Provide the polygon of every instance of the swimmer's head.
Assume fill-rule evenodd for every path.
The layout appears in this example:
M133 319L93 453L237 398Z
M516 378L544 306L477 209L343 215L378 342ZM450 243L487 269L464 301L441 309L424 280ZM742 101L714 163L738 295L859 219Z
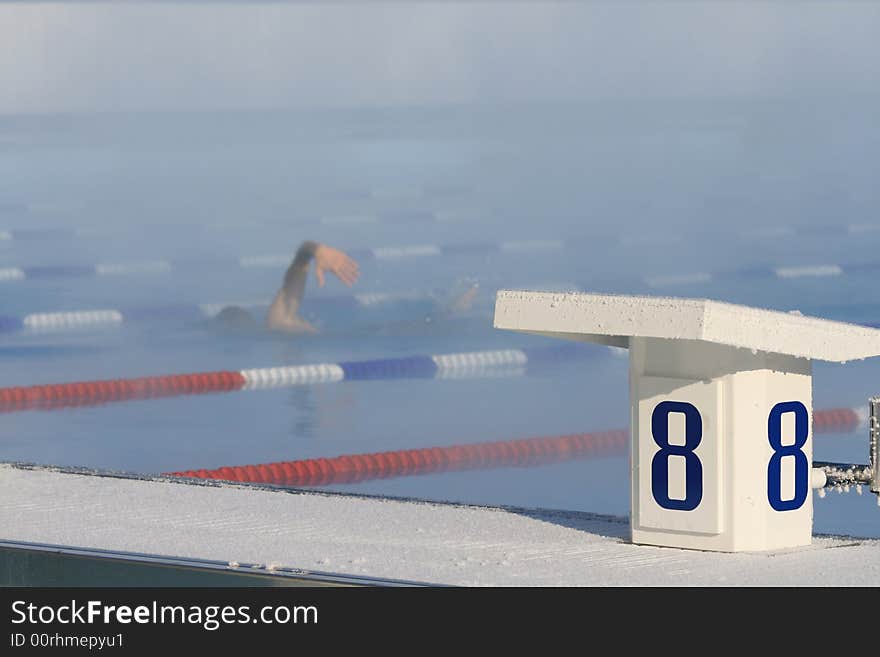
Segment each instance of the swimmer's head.
M222 331L232 333L252 333L258 331L260 326L250 313L238 306L229 306L222 309L213 319L213 324Z

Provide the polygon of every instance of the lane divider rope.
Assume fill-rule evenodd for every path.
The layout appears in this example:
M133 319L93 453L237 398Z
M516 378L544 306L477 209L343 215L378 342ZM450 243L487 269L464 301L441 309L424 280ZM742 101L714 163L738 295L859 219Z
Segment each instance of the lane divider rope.
M237 306L254 311L265 310L271 302L267 299L194 304L176 304L156 306L147 306L33 313L22 316L0 315L0 333L54 333L113 328L128 325L161 321L196 321L214 318L224 307ZM421 303L438 300L436 294L425 292L410 291L390 293L375 292L351 295L314 296L304 300L302 311L305 315L343 309L370 309L392 304ZM519 289L540 291L569 292L582 291L580 287L571 283L555 283L535 286L515 286ZM879 322L860 322L863 326L880 327ZM0 270L2 280L4 270Z
M36 228L14 229L0 230L0 241L31 241L61 239L69 239L77 235L77 231L74 229L46 227L44 228ZM4 209L0 204L0 212Z
M249 465L169 472L165 476L290 486L320 486L355 483L377 479L411 476L453 471L510 467L526 467L582 459L621 455L626 451L630 437L629 429L615 429L605 431L557 436L401 450ZM852 431L865 425L867 413L858 409L837 408L813 411L814 434Z
M330 214L302 222L318 226L394 224L408 223L415 225L434 222L442 224L472 222L476 219L503 220L509 217L488 211L467 208L448 210L423 210L415 209L390 212L363 214ZM819 238L856 236L863 237L868 234L880 232L880 227L873 223L782 225L768 227L743 229L737 226L724 237L745 240L764 240L769 237L778 238L808 237ZM34 228L13 229L0 229L0 240L35 240L66 239L83 235L90 235L96 231L47 226ZM593 242L600 240L604 243L617 242L623 244L632 243L632 236L598 233L582 237ZM5 213L24 214L35 208L20 204L0 204L0 216ZM362 199L370 198L370 194L363 194ZM649 234L648 239L657 237ZM194 227L199 224L187 224Z
M75 278L164 273L201 267L236 267L244 269L265 268L281 269L288 266L292 260L292 254L264 254L242 256L235 258L217 258L203 259L186 262L174 262L166 259L112 263L47 265L0 268L0 281L13 281L56 278ZM354 259L363 261L374 260L393 260L467 254L476 255L487 255L493 253L524 253L563 249L567 244L561 240L523 240L494 243L425 244L345 249ZM5 230L0 236L6 235L11 239L14 233Z
M117 309L102 309L33 313L22 316L0 316L0 333L53 333L91 329L102 329L139 323L170 320L185 321L194 321L213 318L226 306L237 306L249 309L268 308L270 300L235 301L223 303L187 304L136 307ZM403 293L370 293L354 295L319 296L306 299L303 305L303 312L350 308L370 308L388 304L430 300L432 295L407 292ZM0 279L4 271L0 270Z
M291 263L291 254L264 254L243 256L236 258L216 258L187 262L173 262L169 260L154 260L113 263L50 265L0 268L0 282L9 282L53 278L74 278L166 273L198 267L236 267L244 269L265 268L282 269ZM880 273L880 261L846 263L807 263L796 265L769 265L722 271L677 272L603 281L606 285L636 284L652 289L697 285L740 278L781 281ZM580 244L579 240L561 240L536 239L495 243L419 244L358 249L349 249L348 253L357 260L397 261L407 259L456 255L489 255L495 253L523 253L561 251ZM585 288L595 287L597 282L591 281ZM0 232L0 236L12 234Z
M581 358L591 358L609 349L592 345L571 344L559 346L470 352L435 355L423 355L345 362L248 369L239 371L219 371L142 377L0 388L0 412L13 412L21 410L48 410L77 406L95 405L119 401L244 390L252 390L336 382L406 379L456 378L527 374L543 367L569 362Z

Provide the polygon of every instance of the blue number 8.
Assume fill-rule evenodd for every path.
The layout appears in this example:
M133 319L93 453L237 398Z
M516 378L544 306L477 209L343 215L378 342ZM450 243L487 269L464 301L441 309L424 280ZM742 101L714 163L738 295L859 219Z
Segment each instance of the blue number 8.
M802 450L807 440L809 431L809 420L807 408L799 401L777 403L770 412L768 419L768 437L774 452L768 464L768 500L772 508L777 511L785 511L799 509L806 501L809 490L809 463L806 455ZM794 498L790 500L783 500L781 490L781 463L784 456L791 456L795 458ZM781 415L792 411L795 415L795 441L793 445L782 446L781 427Z
M701 503L703 492L703 479L702 464L694 451L699 445L702 439L702 419L697 407L687 402L664 401L656 406L652 414L651 427L653 440L661 448L652 459L652 495L659 506L666 509L692 511ZM669 456L681 456L685 458L686 491L685 500L670 499L668 484ZM669 445L669 428L668 415L673 412L685 414L685 445Z

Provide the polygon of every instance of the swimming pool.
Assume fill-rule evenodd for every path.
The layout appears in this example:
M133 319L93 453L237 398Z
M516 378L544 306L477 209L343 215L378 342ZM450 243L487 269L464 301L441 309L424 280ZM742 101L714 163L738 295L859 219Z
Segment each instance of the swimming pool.
M241 266L267 254L291 254L306 237L361 253L362 279L352 291L331 280L323 291L308 281L306 311L325 334L295 339L221 335L206 328L197 313L143 313L141 320L76 331L9 331L0 335L1 386L9 386L548 346L552 341L491 328L494 289L521 286L699 296L861 322L880 322L876 219L880 197L844 157L856 131L865 154L880 143L880 132L866 121L808 149L797 138L836 112L833 105L769 138L766 129L781 119L758 105L716 104L642 110L629 106L624 120L606 107L506 108L503 121L486 109L401 110L369 113L273 113L0 119L0 132L9 144L0 155L1 269L22 270L26 278L3 281L3 317L95 309L181 307L266 300L276 291L285 265ZM626 428L629 413L626 358L598 346L588 356L525 375L354 381L2 414L0 460L152 473ZM481 469L375 480L331 487L336 490L483 503L549 507L625 515L630 507L627 454L526 468ZM867 397L880 393L879 364L869 361L844 365L815 364L814 407L867 407ZM880 520L873 495L831 495L815 505L815 531L880 536ZM482 290L472 311L452 320L425 322L425 295L446 298L476 281ZM864 462L868 436L860 432L815 437L816 460ZM95 263L169 262L150 271L91 276ZM419 296L405 301L350 300L352 294ZM69 229L73 234L25 234L36 229ZM755 144L756 125L766 137Z

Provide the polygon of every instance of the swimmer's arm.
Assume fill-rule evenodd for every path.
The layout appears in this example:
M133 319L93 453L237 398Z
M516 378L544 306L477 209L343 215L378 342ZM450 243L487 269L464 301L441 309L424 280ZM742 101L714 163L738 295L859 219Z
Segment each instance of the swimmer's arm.
M311 324L299 317L298 312L303 298L310 262L314 260L319 287L324 286L324 270L332 272L344 283L350 286L358 279L359 271L357 263L340 250L312 241L305 241L299 248L291 264L285 274L283 284L270 306L267 316L267 326L271 329L292 332L318 332Z
M298 312L304 293L309 266L319 245L312 241L305 241L300 246L293 260L285 273L281 289L277 292L269 308L267 315L267 327L274 330L281 330L295 332L302 321L298 316Z

